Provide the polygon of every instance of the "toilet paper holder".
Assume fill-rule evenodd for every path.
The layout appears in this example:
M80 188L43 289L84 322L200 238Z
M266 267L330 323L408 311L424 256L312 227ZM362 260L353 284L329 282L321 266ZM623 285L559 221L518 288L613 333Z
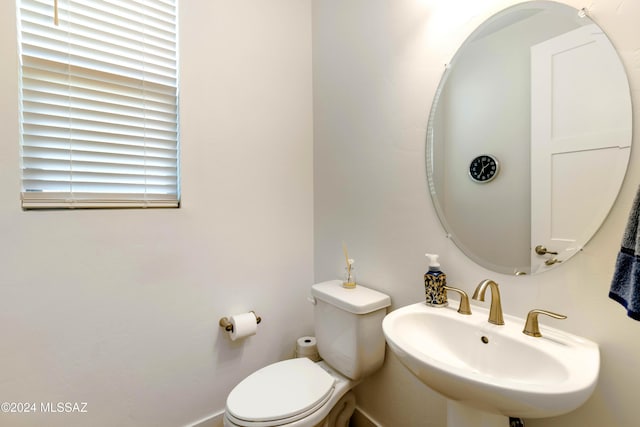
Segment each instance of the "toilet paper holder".
M219 323L220 327L224 328L226 332L233 332L233 326L229 320L228 317L222 317L219 321ZM256 324L260 324L262 320L261 317L256 314L255 311L251 310L250 312L253 313L256 318Z

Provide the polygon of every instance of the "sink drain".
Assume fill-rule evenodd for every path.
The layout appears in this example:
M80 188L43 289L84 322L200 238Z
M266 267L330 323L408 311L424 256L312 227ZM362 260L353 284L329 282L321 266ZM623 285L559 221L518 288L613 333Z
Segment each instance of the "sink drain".
M484 336L483 337L482 335L481 340L484 344L487 344L489 341L488 337Z

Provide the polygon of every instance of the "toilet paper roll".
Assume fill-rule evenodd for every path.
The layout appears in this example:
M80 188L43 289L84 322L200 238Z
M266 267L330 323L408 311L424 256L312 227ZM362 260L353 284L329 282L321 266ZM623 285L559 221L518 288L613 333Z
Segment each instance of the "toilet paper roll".
M317 352L317 342L315 337L309 336L304 336L306 337L301 337L297 339L297 344L296 349L299 354L306 354L313 353Z
M230 316L229 320L233 328L230 334L231 341L233 341L251 336L256 334L257 330L257 320L254 313L251 312L235 315Z
M316 338L311 336L307 336L298 338L296 346L296 357L306 357L314 361L320 360L320 357L318 351Z

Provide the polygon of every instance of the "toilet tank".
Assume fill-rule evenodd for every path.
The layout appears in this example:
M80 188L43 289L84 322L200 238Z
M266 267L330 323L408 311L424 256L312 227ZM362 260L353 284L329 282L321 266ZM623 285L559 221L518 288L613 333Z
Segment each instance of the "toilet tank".
M380 368L384 360L385 348L385 340L382 329L382 321L391 302L389 296L374 290L358 285L352 289L343 288L341 279L316 284L312 286L311 293L315 300L314 317L315 333L319 354L329 365L351 379L357 380Z

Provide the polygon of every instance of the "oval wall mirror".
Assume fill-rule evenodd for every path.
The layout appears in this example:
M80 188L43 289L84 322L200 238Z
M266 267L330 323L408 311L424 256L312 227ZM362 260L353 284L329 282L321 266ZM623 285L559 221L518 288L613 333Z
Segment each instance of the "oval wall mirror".
M449 236L468 257L488 269L505 274L536 274L561 265L582 249L604 221L617 196L629 162L632 127L631 99L626 73L614 48L604 33L584 11L551 1L529 1L506 9L487 20L468 37L445 70L432 107L427 130L426 158L429 187L437 213Z

